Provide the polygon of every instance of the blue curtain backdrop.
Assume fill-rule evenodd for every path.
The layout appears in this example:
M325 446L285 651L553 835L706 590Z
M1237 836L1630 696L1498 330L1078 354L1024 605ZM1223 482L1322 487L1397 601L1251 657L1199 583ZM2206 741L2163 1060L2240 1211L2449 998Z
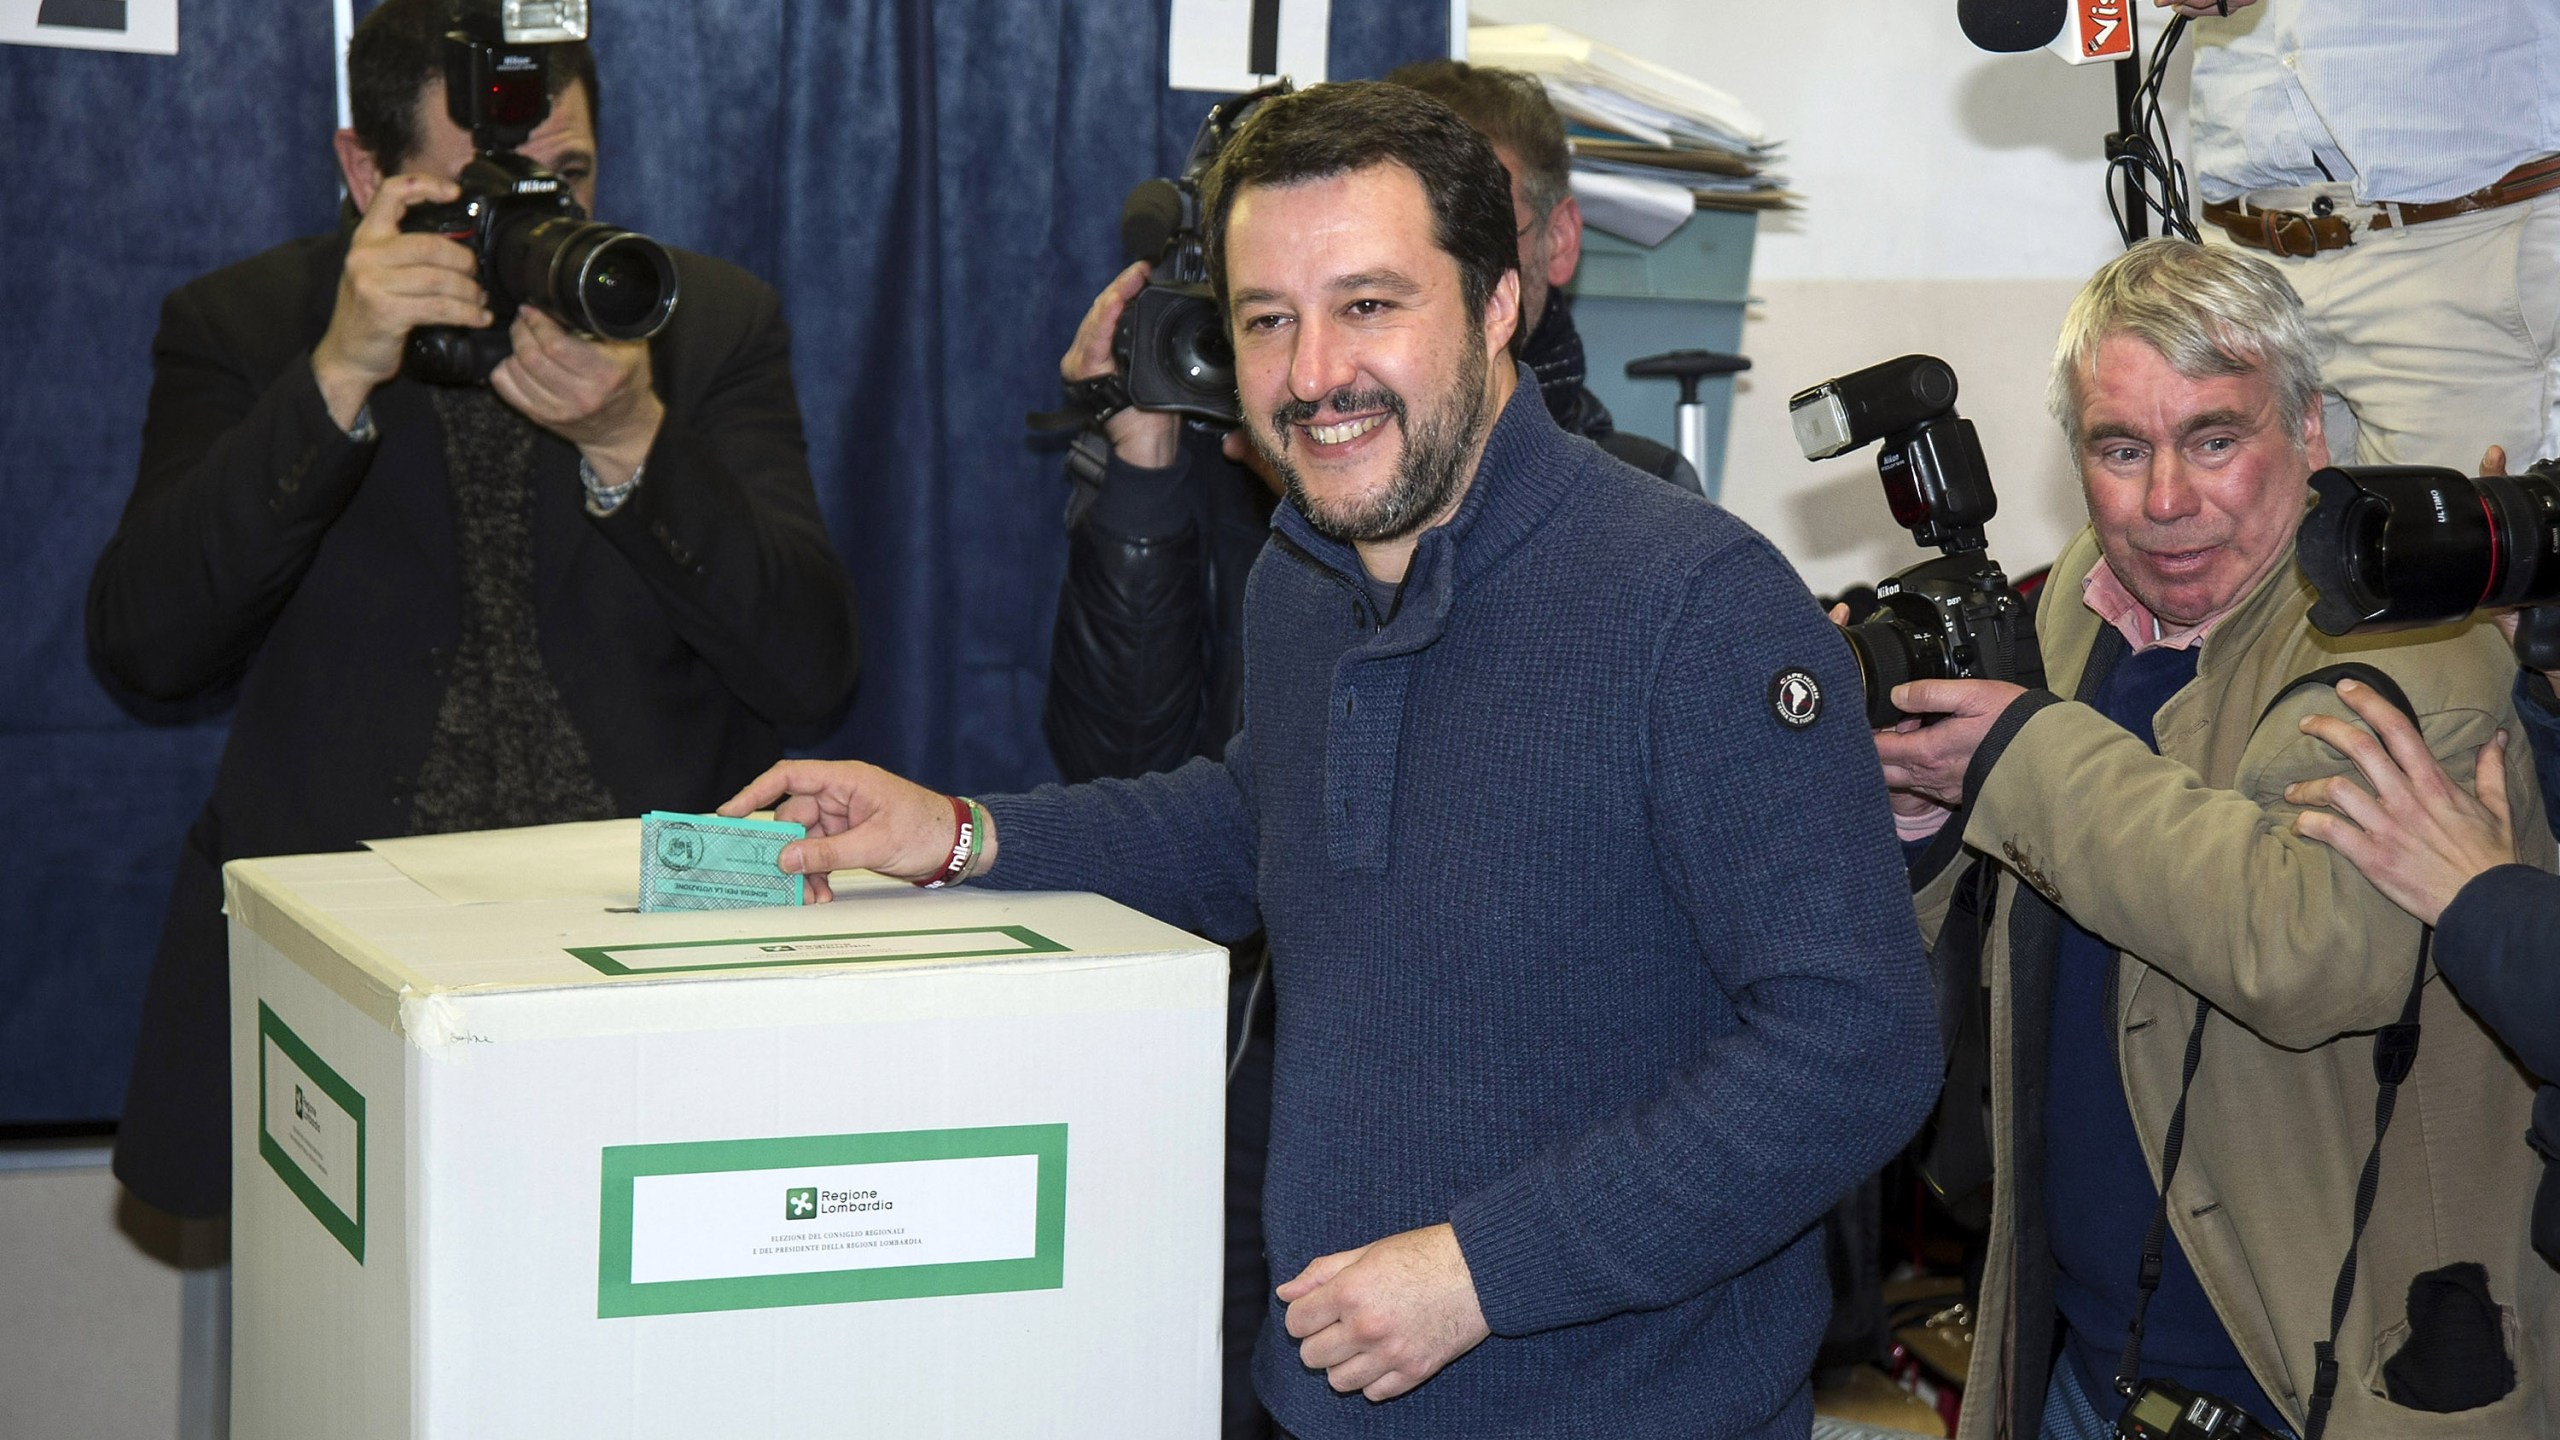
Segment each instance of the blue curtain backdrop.
M1167 0L594 0L603 95L601 210L607 219L740 263L780 288L795 334L794 363L820 497L864 603L868 665L855 712L823 753L869 758L937 786L993 792L1050 777L1036 721L1062 550L1059 458L1023 439L1022 412L1055 401L1055 361L1095 290L1118 267L1117 206L1131 185L1177 164L1211 98L1165 89ZM336 114L328 0L188 1L176 58L0 46L0 179L14 214L0 230L0 835L0 1126L112 1118L119 1108L140 996L181 831L210 788L222 717L128 717L99 688L84 665L81 612L87 572L130 492L159 297L193 276L332 223L338 192L326 142ZM1334 7L1329 65L1339 79L1446 52L1446 0L1363 0Z

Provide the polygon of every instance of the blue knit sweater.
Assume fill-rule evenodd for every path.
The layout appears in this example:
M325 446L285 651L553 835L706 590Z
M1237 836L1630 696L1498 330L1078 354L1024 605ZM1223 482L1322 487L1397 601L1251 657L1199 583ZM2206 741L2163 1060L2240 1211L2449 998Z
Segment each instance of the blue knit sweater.
M1395 614L1380 616L1354 556L1283 506L1247 590L1245 727L1222 763L995 800L1000 887L1093 889L1215 939L1267 928L1278 995L1277 1071L1265 1205L1272 1275L1289 1278L1314 1257L1436 1222L1453 1222L1494 1337L1397 1401L1341 1396L1299 1362L1274 1302L1257 1357L1257 1389L1280 1422L1299 1436L1802 1436L1809 1421L1808 1369L1829 1305L1816 1218L1911 1135L1936 1088L1937 1044L1930 986L1850 655L1785 562L1745 525L1557 430L1526 382L1500 417L1459 513L1421 538ZM1777 718L1773 682L1798 668L1820 685L1819 717L1797 729Z

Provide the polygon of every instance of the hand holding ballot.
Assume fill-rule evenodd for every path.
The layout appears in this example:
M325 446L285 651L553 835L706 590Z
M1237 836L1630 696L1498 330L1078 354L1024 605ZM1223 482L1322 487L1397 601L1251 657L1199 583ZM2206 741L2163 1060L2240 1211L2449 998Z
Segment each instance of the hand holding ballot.
M865 869L913 882L926 882L952 868L963 824L974 827L974 844L957 879L985 872L993 863L996 844L992 826L975 807L861 762L786 760L775 765L718 808L721 815L739 817L770 806L777 821L805 826L809 838L783 846L777 861L782 872L806 876L807 903L826 903L834 895L826 877L834 870Z

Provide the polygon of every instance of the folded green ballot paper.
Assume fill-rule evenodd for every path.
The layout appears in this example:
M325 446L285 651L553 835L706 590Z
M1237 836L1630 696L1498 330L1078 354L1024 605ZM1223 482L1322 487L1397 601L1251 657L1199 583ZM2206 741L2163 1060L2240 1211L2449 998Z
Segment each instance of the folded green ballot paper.
M642 912L711 910L768 906L798 906L805 902L804 877L779 871L778 858L783 846L806 836L803 826L775 821L651 811L642 817L639 907Z

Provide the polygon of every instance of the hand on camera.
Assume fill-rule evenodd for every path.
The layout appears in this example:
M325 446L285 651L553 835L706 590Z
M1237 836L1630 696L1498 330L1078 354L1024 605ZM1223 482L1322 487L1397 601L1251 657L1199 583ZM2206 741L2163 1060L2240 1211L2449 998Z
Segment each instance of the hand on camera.
M653 389L648 342L590 340L572 333L552 317L529 305L520 309L509 330L513 351L490 375L490 387L515 410L576 445L604 484L622 485L645 460L665 414Z
M1998 718L2026 689L2005 681L1963 679L1914 680L1893 688L1893 705L1914 718L1890 730L1873 732L1889 790L1951 807L1963 804L1964 782L1976 749Z
M2344 680L2338 695L2371 729L2371 734L2333 716L2306 716L2300 727L2355 763L2371 790L2342 774L2288 786L2287 802L2312 808L2294 817L2294 833L2337 849L2385 896L2430 926L2470 879L2517 858L2505 787L2506 732L2500 731L2477 755L2472 792L2464 792L2431 753L2421 732L2395 707L2368 686Z
M2155 8L2174 9L2179 15L2192 20L2218 18L2229 15L2254 4L2257 0L2152 0Z
M810 838L785 845L779 857L783 872L805 874L809 903L824 903L833 897L827 875L835 870L864 869L907 880L927 879L940 872L951 857L954 818L950 798L870 765L849 761L786 760L773 766L718 809L720 814L738 818L770 806L778 820L805 827ZM992 822L977 843L977 874L992 866L997 848Z
M409 330L420 325L487 326L493 320L476 276L476 260L470 248L441 236L400 231L400 222L412 204L446 202L460 196L456 182L434 175L402 174L382 182L351 238L329 327L312 353L313 372L334 423L351 429L374 387L399 371Z
M1889 789L1888 796L1892 812L1901 820L1916 820L1934 815L1943 815L1948 807L1929 797L1891 784L1891 776L1888 770ZM1872 732L1879 746L1879 761L1883 764L1883 738L1890 735L1907 735L1919 729L1922 721L1907 718L1888 730ZM1849 607L1845 603L1833 605L1827 613L1833 625L1845 628L1852 620Z
M1095 298L1060 364L1061 377L1070 383L1097 378L1114 371L1113 338L1126 305L1146 284L1150 267L1142 260L1127 267ZM1143 469L1158 469L1171 465L1177 457L1181 419L1177 414L1124 407L1103 426L1116 455L1124 464Z

